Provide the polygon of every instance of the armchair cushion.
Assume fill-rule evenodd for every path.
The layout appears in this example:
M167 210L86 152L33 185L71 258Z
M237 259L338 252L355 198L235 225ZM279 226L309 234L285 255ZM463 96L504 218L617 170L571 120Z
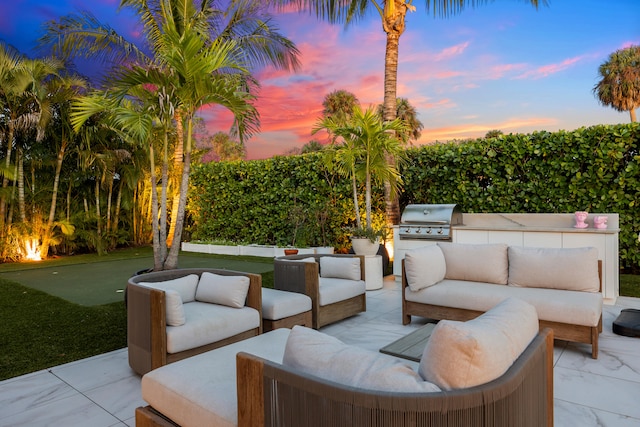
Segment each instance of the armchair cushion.
M443 280L446 274L447 268L443 252L437 244L433 245L429 245L407 251L405 255L405 269L408 286L411 290L415 292L434 285Z
M333 278L351 280L360 280L361 278L360 258L354 257L339 257L325 256L320 258L320 277L327 278Z
M419 367L419 374L426 380L434 383L445 390L466 388L487 383L503 375L537 334L539 329L538 317L534 307L526 302L515 298L508 298L478 317L465 322L441 320L434 329L424 351Z
M351 298L366 293L366 285L364 281L360 280L352 280L333 278L329 278L319 277L319 305L324 306Z
M196 295L197 301L223 305L236 308L244 308L250 282L249 277L243 276L235 276L237 275L227 276L219 275L208 272L202 272L197 288Z
M408 365L394 358L379 353L348 345L335 338L309 328L294 326L289 335L285 348L283 360L283 365L289 366L315 376L349 386L371 390L409 392L436 392L441 391L437 386L424 380Z
M139 284L145 286L166 291L168 289L177 291L180 295L182 302L186 303L195 301L196 289L198 285L199 276L196 274L190 274L183 277L164 281L154 282L139 282Z
M183 304L179 293L174 290L169 289L165 290L166 310L166 326L180 326L185 324L186 320Z
M446 279L461 280L499 284L506 285L508 281L509 267L509 262L507 248L507 244L465 244L457 243L441 242L437 244L443 252L446 264Z
M519 287L530 287L559 289L592 292L599 292L600 288L598 269L598 251L595 247L572 248L543 248L517 247L508 248L509 258L509 285Z

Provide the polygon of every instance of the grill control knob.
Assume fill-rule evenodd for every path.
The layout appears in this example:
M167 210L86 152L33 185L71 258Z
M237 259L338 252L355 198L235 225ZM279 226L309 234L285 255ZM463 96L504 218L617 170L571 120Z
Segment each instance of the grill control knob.
M411 229L410 228L406 228L405 231L405 233L410 233Z
M419 226L416 230L416 234L420 234L422 231L420 227Z
M437 233L439 234L443 234L443 230L444 231L441 227L440 229L438 229Z
M431 234L432 233L432 229L430 228L427 229L427 234Z

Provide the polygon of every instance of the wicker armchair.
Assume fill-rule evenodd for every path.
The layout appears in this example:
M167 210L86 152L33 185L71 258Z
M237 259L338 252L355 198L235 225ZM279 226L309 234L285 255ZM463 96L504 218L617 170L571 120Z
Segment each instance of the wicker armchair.
M261 324L257 327L228 337L219 341L175 353L168 353L167 348L165 292L161 290L139 285L142 282L159 282L175 279L191 274L201 275L205 271L219 275L230 276L244 275L248 277L250 281L246 302L246 306L257 310L261 319L261 275L225 270L202 268L190 268L153 272L131 277L128 281L126 294L127 300L127 336L129 364L134 371L141 375L161 366L235 342L255 336L261 333Z
M312 308L313 328L318 329L323 326L354 315L366 311L366 296L364 288L361 294L330 304L320 305L320 295L322 291L320 284L321 280L319 276L319 262L321 257L355 257L360 258L361 280L365 281L365 272L364 257L355 255L329 254L318 254L314 255L294 255L278 257L274 259L274 288L281 290L306 294L312 299ZM290 262L294 260L301 260L311 257L315 258L317 262Z

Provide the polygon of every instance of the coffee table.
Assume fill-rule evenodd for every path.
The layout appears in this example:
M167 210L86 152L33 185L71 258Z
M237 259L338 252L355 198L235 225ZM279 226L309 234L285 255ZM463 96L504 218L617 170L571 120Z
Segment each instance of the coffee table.
M423 352L427 342L430 337L432 332L436 325L430 323L417 329L411 333L393 342L379 350L382 353L406 359L417 362L420 362Z

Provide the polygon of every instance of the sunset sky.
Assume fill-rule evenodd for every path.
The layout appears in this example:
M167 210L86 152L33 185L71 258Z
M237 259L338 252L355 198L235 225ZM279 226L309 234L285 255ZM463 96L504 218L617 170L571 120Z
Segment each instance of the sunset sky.
M425 128L419 143L483 136L488 130L498 129L506 133L526 133L538 130L570 130L583 126L629 122L629 115L600 105L591 90L598 80L597 68L614 50L640 43L640 0L551 0L537 11L524 1L499 0L447 19L437 19L426 13L424 1L414 0L417 11L407 16L407 30L401 38L397 96L409 98ZM322 99L333 90L344 89L354 93L364 107L382 103L385 36L377 14L346 29L342 25L332 26L306 14L292 13L274 15L282 33L295 42L302 53L302 69L295 74L266 70L256 72L261 85L257 107L261 115L261 132L246 143L249 159L265 158L284 153L313 139L309 132L322 112ZM43 22L85 8L132 40L140 33L130 13L117 12L118 0L0 0L0 39L30 56ZM217 108L202 111L210 132L227 131L230 125L229 115Z

